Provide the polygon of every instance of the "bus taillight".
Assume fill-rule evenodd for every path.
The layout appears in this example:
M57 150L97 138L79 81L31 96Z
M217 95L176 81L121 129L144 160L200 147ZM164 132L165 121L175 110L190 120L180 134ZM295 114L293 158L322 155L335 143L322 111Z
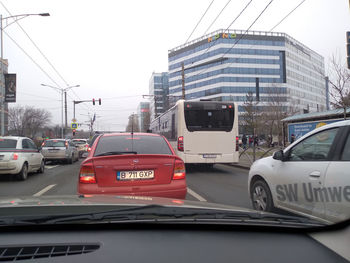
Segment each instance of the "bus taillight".
M239 151L239 138L240 137L236 136L236 151Z
M178 137L178 146L177 144L178 151L184 151L184 143L183 136L179 136L181 137Z

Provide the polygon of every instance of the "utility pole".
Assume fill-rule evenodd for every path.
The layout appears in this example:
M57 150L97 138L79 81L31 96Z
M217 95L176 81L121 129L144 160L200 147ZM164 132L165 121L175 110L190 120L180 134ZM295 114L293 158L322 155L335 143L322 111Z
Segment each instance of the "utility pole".
M1 66L1 107L1 136L4 136L5 134L5 123L4 119L5 103L5 86L4 79L3 60L3 36L2 15L0 15L0 21L1 39L1 62L0 60Z
M64 93L65 101L65 129L67 129L67 92L65 89Z
M182 71L182 99L185 99L185 79L184 66L184 62L181 63L182 68L181 73Z

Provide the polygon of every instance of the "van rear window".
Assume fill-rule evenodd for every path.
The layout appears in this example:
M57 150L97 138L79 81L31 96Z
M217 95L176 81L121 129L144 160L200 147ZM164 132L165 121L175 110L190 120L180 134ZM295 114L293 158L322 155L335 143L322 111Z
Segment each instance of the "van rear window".
M0 148L3 149L7 148L8 149L16 149L17 144L17 140L13 139L0 139Z

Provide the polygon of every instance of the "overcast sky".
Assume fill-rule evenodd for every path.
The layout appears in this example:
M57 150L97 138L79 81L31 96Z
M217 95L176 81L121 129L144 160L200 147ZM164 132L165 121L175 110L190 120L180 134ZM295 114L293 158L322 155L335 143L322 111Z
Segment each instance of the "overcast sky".
M97 128L109 130L124 130L127 123L127 117L136 110L138 103L144 100L141 95L148 94L149 80L152 72L163 72L168 70L167 51L184 43L212 0L178 0L174 1L158 0L123 1L101 0L97 1L85 0L3 0L2 2L12 15L31 13L50 12L50 17L31 16L20 21L21 25L69 85L81 85L68 93L68 118L69 124L73 116L72 101L102 98L102 105L94 106L90 103L76 105L76 117L81 124L89 119L86 115L97 113ZM350 30L349 0L306 0L297 10L274 30L288 34L322 55L327 61L331 54L337 52L345 58L345 32ZM8 36L4 33L4 58L9 59L9 73L17 73L17 105L29 105L48 109L53 115L52 122L59 124L61 120L61 108L60 95L53 89L41 86L42 83L54 86L66 87L65 83L43 58L16 24L12 24L5 30L50 77L46 76ZM252 29L257 30L268 31L283 17L302 1L300 0L274 0ZM232 0L218 19L208 32L226 28L250 0ZM247 29L270 0L253 0L249 7L230 29ZM201 37L228 0L215 0L190 40ZM0 4L1 14L5 17L10 16Z

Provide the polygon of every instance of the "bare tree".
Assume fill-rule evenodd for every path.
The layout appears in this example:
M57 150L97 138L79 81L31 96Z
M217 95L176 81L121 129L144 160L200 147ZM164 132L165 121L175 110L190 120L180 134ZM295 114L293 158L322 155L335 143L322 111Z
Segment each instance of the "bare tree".
M21 136L25 136L33 138L43 127L50 123L51 119L51 113L44 109L40 109L29 106L24 107L22 106L17 106L9 109L9 129L10 133Z
M290 101L288 102L288 95L275 85L267 90L267 104L264 111L262 114L261 118L264 123L265 130L265 134L268 134L272 141L273 136L277 134L279 144L281 144L283 137L282 131L283 129L283 125L282 120L287 117L293 115L300 110Z
M249 133L253 135L254 136L260 133L260 132L263 127L263 125L260 118L261 112L258 111L258 106L259 102L255 100L255 97L254 97L252 92L248 92L246 96L246 100L243 105L244 112L241 116L241 121L240 125L242 125L245 129L245 133Z
M350 105L350 70L346 68L345 64L344 64L339 56L333 54L330 60L329 82L331 86L329 91L332 101L330 102L334 108L342 108L344 111L344 119L346 119L346 110Z

